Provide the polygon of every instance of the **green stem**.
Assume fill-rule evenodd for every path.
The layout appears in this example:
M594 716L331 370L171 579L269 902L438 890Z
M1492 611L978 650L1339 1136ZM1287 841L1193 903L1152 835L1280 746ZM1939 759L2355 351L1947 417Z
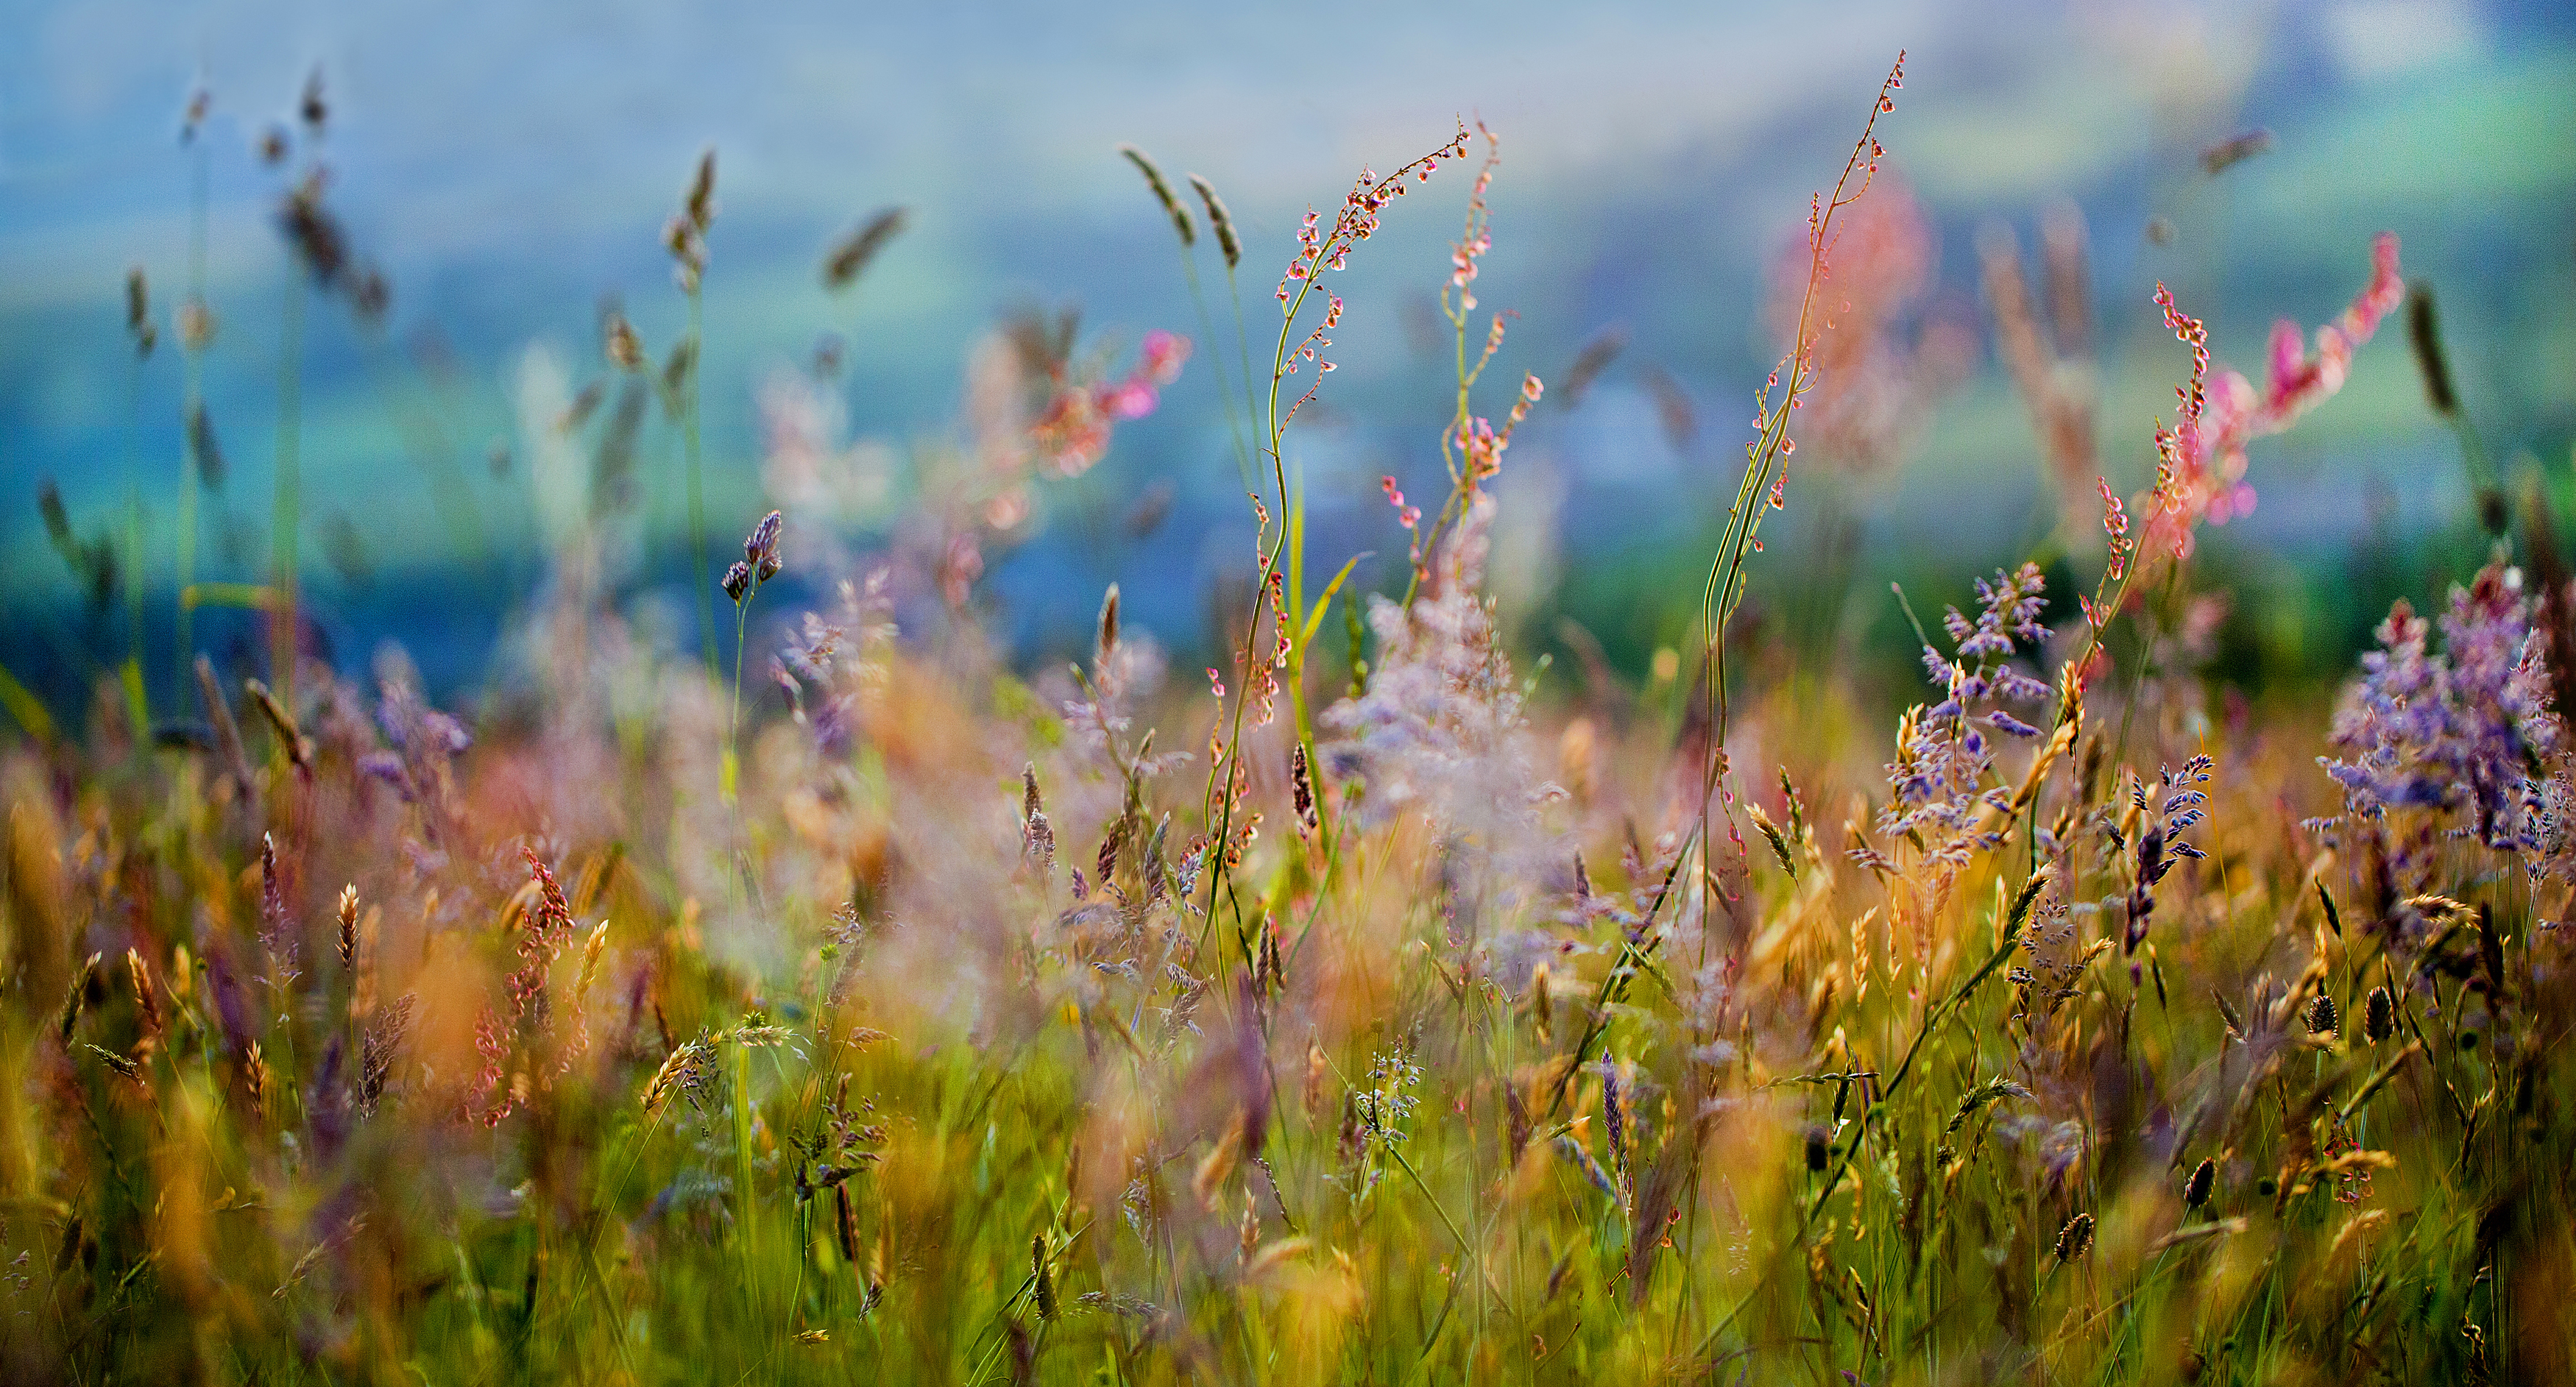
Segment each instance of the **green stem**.
M272 580L276 596L272 614L272 675L282 704L293 708L298 639L298 540L300 489L300 375L305 291L301 256L293 257L285 285L279 379L279 409L272 530Z
M687 291L689 353L683 412L686 493L689 531L695 582L701 601L701 643L710 681L718 677L717 626L713 602L714 584L702 475L701 384L703 353L702 289L694 282Z

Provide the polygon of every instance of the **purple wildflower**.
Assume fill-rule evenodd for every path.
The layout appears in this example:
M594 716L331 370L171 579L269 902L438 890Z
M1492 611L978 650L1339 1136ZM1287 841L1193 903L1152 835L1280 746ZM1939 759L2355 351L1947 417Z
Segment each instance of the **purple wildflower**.
M1939 704L1911 709L1899 726L1897 759L1887 767L1892 799L1877 821L1881 834L1914 838L1934 860L1963 864L1972 851L2000 840L1996 832L1978 828L1987 808L2007 805L2009 793L1999 785L1988 786L1995 752L1986 732L2036 739L2041 731L1999 705L2046 699L2050 686L2008 663L2019 648L2038 648L2049 632L2037 619L2045 604L2043 578L2035 564L1976 582L1982 610L1973 621L1952 607L1942 621L1957 650L1947 658L1928 643L1921 654L1927 674L1945 693Z
M2403 806L2466 815L2464 831L2492 849L2531 852L2541 849L2547 812L2545 788L2536 769L2557 744L2558 728L2547 707L2547 675L2518 570L2490 564L2468 588L2453 588L2449 610L2440 617L2444 653L2428 652L2429 625L2400 600L2378 632L2383 649L2363 655L2363 674L2334 723L2333 742L2347 759L2320 758L2345 791L2350 812L2371 819Z

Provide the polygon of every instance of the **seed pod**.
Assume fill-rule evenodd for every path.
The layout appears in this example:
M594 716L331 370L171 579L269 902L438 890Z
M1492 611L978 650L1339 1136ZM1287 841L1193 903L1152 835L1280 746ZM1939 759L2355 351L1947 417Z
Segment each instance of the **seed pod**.
M2372 989L2365 999L2364 1034L2366 1039L2374 1045L2385 1041L2393 1035L2395 1027L2395 1008L2392 995L2384 985Z
M1830 1155L1829 1140L1826 1129L1820 1125L1810 1125L1805 1131L1804 1152L1806 1168L1812 1173L1822 1173L1827 1167Z
M352 967L356 953L359 898L354 884L344 886L337 903L338 945L339 960L344 968Z
M138 1017L147 1035L158 1036L164 1028L164 1020L149 966L137 949L129 947L126 956L130 981L135 995Z
M2205 1158L2193 1171L2186 1181L2183 1192L2186 1209L2196 1211L2205 1205L2213 1192L2215 1173L2214 1159Z
M2338 1029L2338 1011L2331 996L2322 992L2312 998L2304 1011L2304 1021L2311 1034L2332 1036Z

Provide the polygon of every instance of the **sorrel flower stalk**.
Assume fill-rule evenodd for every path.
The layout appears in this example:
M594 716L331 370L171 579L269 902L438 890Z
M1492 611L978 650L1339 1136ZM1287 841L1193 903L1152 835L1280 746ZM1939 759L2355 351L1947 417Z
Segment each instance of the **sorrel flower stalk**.
M1469 135L1461 122L1452 140L1381 178L1365 167L1328 228L1310 208L1299 233L1299 250L1283 274L1275 295L1283 306L1283 322L1275 349L1267 398L1264 451L1272 467L1274 491L1284 516L1293 506L1284 467L1283 432L1299 408L1314 397L1333 364L1319 354L1332 344L1328 332L1337 327L1343 302L1327 291L1328 308L1321 322L1298 337L1301 312L1324 269L1342 269L1352 248L1375 233L1386 204L1404 193L1407 179L1426 182L1442 158L1463 158ZM1243 778L1239 746L1247 704L1259 703L1265 723L1275 705L1278 669L1287 668L1295 643L1288 628L1282 561L1292 527L1283 522L1274 532L1269 509L1256 494L1258 573L1256 588L1271 609L1273 642L1267 654L1256 650L1263 626L1258 605L1246 627L1240 661L1247 677L1235 695L1225 737L1213 747L1204 810L1216 829L1202 850L1212 856L1214 869L1207 872L1208 918L1213 919L1216 894L1229 875L1223 859L1232 842L1234 808ZM1315 367L1306 392L1281 410L1286 383L1306 364ZM1305 721L1301 688L1289 689L1302 727Z
M1813 384L1819 335L1831 320L1820 300L1835 240L1834 225L1838 214L1867 193L1884 151L1873 135L1877 118L1894 111L1893 91L1901 87L1905 53L1900 50L1830 197L1812 197L1807 229L1808 273L1790 350L1756 394L1756 438L1748 444L1736 495L1704 588L1700 613L1712 735L1704 769L1699 835L1705 844L1710 828L1710 805L1718 795L1728 728L1724 628L1742 599L1747 581L1746 562L1760 547L1759 530L1766 511L1785 506L1786 460L1796 448L1789 435L1792 416ZM1709 891L1716 891L1714 875L1701 873Z
M2188 547L2187 522L2178 548L2171 529L2158 534L2158 521L2179 514L2184 503L2178 499L2190 486L2190 440L2198 436L2206 406L2210 360L2205 323L2182 312L2170 291L2159 281L2153 297L2175 339L2193 348L2191 374L2176 390L2180 414L2174 427L2157 426L2154 439L2159 461L2156 485L2148 500L2149 547L2140 554L2126 509L2105 478L2096 477L2106 544L2106 565L2093 593L2079 598L2087 629L2085 646L2068 665L2072 687L2092 679L2104 632L2122 608L2130 587L2142 569L2159 560L2177 560ZM2060 722L2068 708L2061 703Z
M2177 311L2161 284L2157 296L2171 326L2195 347L2196 372L2178 425L2160 442L2156 505L2148 523L2161 543L2149 546L2181 559L2191 552L2194 528L2204 520L2217 524L2252 511L2256 493L2244 480L2249 443L2288 430L2300 416L2338 393L2347 379L2352 355L2405 298L2397 237L2384 231L2374 240L2372 278L2337 320L2316 329L2314 353L2306 351L2298 324L2286 318L2276 322L2271 336L2268 384L2260 391L2242 374L2228 370L2209 380L2206 329Z
M1430 576L1429 557L1446 530L1466 517L1481 482L1497 474L1512 437L1544 389L1537 376L1525 374L1518 396L1500 431L1470 411L1471 389L1499 350L1506 333L1506 315L1494 314L1478 355L1470 365L1467 348L1470 316L1478 305L1472 286L1479 272L1479 260L1492 244L1487 196L1499 158L1499 139L1480 122L1477 128L1487 141L1487 154L1472 189L1461 237L1452 247L1452 272L1440 291L1440 309L1453 327L1457 390L1453 418L1441 439L1443 461L1453 486L1428 534L1419 531L1419 512L1405 505L1391 478L1386 480L1389 496L1413 536L1410 555L1412 567L1404 606L1408 611L1424 580Z

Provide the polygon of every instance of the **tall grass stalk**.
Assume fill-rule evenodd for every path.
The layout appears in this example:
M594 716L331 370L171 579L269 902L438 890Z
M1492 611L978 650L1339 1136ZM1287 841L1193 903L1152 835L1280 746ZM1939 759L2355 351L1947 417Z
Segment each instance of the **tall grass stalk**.
M187 291L179 340L183 373L180 420L182 451L175 545L175 640L177 677L184 686L195 655L192 603L188 597L195 580L195 558L200 525L198 511L205 475L200 449L199 412L204 409L204 330L212 325L205 297L210 185L207 141L201 137L190 140L190 208Z
M271 534L271 598L268 606L271 638L271 671L281 701L290 708L294 707L299 644L299 585L298 535L300 526L300 406L305 302L308 295L303 263L291 252L283 289L278 384L278 415Z
M687 517L695 587L699 595L701 644L708 677L714 681L719 674L714 576L702 475L701 375L703 368L703 307L701 286L693 281L686 287L689 356L683 386L683 414L682 419Z

